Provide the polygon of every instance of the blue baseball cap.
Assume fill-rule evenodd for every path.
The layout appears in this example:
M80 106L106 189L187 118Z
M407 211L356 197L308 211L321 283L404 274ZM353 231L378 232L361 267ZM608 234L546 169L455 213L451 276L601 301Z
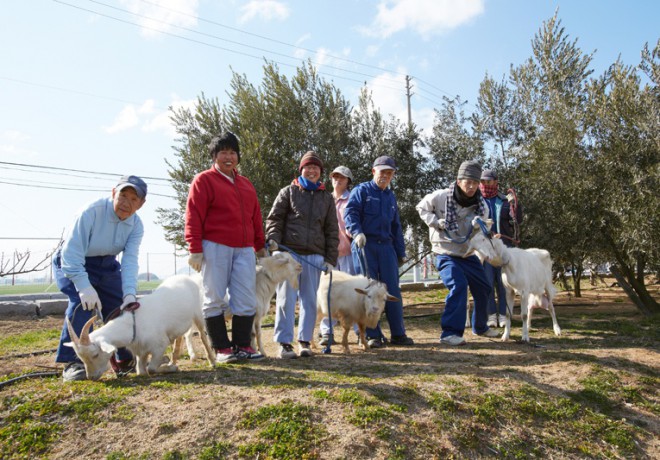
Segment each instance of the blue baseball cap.
M118 192L122 190L127 187L132 187L140 198L144 199L147 194L147 185L140 177L133 175L125 175L127 176L122 176L119 182L115 188Z
M389 169L396 171L397 169L396 163L394 159L389 156L386 155L378 157L373 164L373 169L377 170L377 171Z

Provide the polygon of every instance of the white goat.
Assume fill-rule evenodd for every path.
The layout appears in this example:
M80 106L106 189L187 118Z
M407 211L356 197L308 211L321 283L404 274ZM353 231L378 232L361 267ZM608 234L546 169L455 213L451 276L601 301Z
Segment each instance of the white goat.
M400 299L388 294L386 284L365 277L361 275L352 275L339 271L333 271L330 292L331 317L340 321L344 330L342 340L345 353L350 353L348 345L348 335L353 324L358 324L360 341L364 350L368 349L366 337L366 328L373 328L377 326L385 306L385 301L396 301ZM321 318L328 315L328 291L330 284L330 274L322 274L317 292L317 307L320 314L317 321Z
M470 251L476 251L481 260L489 262L493 266L502 267L502 281L506 288L507 316L502 341L510 339L511 321L515 293L519 294L521 299L522 336L523 341L529 342L528 331L531 325L531 318L530 307L539 306L543 307L547 306L552 318L554 333L558 336L562 333L557 321L552 301L556 291L552 281L552 261L548 251L534 248L529 249L511 248L506 247L501 239L496 238L488 239L476 225L474 235L469 242Z
M162 358L168 346L189 330L193 322L201 332L205 330L201 307L201 276L193 277L185 275L175 275L164 280L162 284L150 294L139 298L140 307L132 312L126 312L90 333L89 331L96 317L91 318L84 326L79 339L67 318L67 325L72 341L64 344L73 347L85 366L87 378L97 381L108 368L110 358L116 349L124 347L131 351L136 360L137 375L173 372L177 371L176 361L180 353L181 340L176 340L170 364L162 364ZM201 337L205 347L209 364L214 365L215 355L204 332Z
M286 281L296 290L299 286L299 276L302 271L302 265L297 261L287 252L278 252L268 257L259 258L259 262L256 268L256 287L257 307L253 324L251 345L253 349L258 350L263 356L267 356L263 346L261 325L263 318L267 315L270 308L270 302L279 284ZM230 320L232 316L231 312L227 311L224 315L226 321ZM186 340L188 345L188 335L186 335ZM188 348L190 351L190 344Z

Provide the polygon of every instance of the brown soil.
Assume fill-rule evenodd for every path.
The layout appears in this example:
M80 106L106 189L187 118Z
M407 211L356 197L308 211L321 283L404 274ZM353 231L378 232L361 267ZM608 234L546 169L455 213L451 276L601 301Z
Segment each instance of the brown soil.
M180 360L181 374L146 378L128 377L144 390L136 396L126 396L126 403L140 408L130 420L111 421L92 427L81 422L68 424L49 454L48 458L105 458L111 451L134 455L155 454L158 459L166 452L176 449L194 451L194 446L215 438L236 445L247 442L252 432L235 428L244 411L288 399L321 408L324 414L320 422L333 442L324 442L324 452L317 452L320 458L384 458L391 454L386 444L374 438L372 431L361 429L345 421L345 409L328 401L320 402L309 395L313 389L333 388L313 371L373 377L371 392L387 392L396 386L415 385L426 391L437 390L439 383L416 381L416 375L438 374L448 379L468 376L485 380L491 391L508 384L509 379L526 382L552 394L561 394L576 389L581 378L588 374L594 363L615 371L621 369L629 372L642 368L657 376L660 360L657 341L637 341L627 346L610 346L606 334L590 336L582 327L570 327L586 321L621 321L643 324L644 318L619 288L603 287L583 291L583 297L577 299L565 293L558 294L555 303L562 336L555 339L547 312L537 311L530 334L532 345L517 343L520 336L520 321L513 322L512 341L506 342L474 336L466 331L467 346L453 348L439 344L441 301L436 294L438 303L408 306L405 311L408 334L416 341L413 347L390 347L365 352L358 348L351 333L351 355L344 355L340 345L333 346L331 354L318 354L312 358L287 361L274 359L277 347L272 342L272 328L264 329L266 351L271 358L246 365L224 366L210 371L201 360L193 363L186 359ZM0 357L0 375L18 374L56 368L53 352L34 356ZM61 328L62 317L32 318L0 317L0 336L35 330ZM655 438L645 440L644 457L660 459L660 421L650 413L630 407L630 414L638 419ZM428 411L412 407L400 423L416 423L418 427L430 422ZM151 386L152 382L169 380L189 383L180 390L173 391ZM414 304L420 293L404 292L404 305ZM27 390L22 383L3 390L3 395ZM446 439L432 439L440 445L451 446ZM114 376L108 372L106 379L113 382ZM197 343L199 353L203 356L201 344ZM407 439L413 446L416 440Z

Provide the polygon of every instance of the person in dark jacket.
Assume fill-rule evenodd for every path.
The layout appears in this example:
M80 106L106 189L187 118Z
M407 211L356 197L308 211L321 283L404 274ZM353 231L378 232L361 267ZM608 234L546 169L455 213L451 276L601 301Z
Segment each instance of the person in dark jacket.
M189 265L195 270L202 273L204 293L203 311L210 342L216 352L216 363L227 363L264 358L251 347L252 327L257 306L256 291L256 269L255 250L258 256L266 256L263 222L256 191L251 182L237 172L236 167L240 161L239 139L231 132L226 132L211 141L208 148L213 161L211 168L196 175L191 184L187 204L185 220L185 239L189 246ZM224 314L229 309L232 314L232 341L228 336Z
M286 282L279 285L277 289L274 341L279 343L278 358L290 359L298 357L291 344L294 338L294 328L296 299L300 298L299 328L297 337L300 357L312 356L310 345L313 336L316 319L317 306L316 297L321 271L331 271L337 263L338 249L338 226L334 198L325 188L321 178L323 171L323 162L315 152L309 151L303 155L299 164L299 176L289 185L280 190L267 217L266 228L268 246L271 251L277 251L280 244L296 253L295 257L302 263L303 270L300 276L299 287L297 291Z
M488 205L493 225L492 230L495 238L501 238L505 245L509 247L519 244L519 234L517 230L522 222L523 216L521 207L516 205L512 206L514 199L513 195L506 196L498 191L498 176L496 170L487 169L482 172L479 188L482 196ZM492 327L504 327L506 319L506 291L501 278L501 267L495 267L485 262L484 267L488 281L493 288L489 298L487 307L488 317L487 326Z
M415 342L406 335L403 317L403 307L399 282L398 268L402 265L406 257L405 246L397 202L393 192L389 187L397 169L394 159L388 156L381 156L374 161L372 169L373 180L359 184L351 192L344 214L346 229L353 236L352 253L356 270L370 278L378 280L386 284L388 293L400 300L386 302L385 311L391 334L390 343L397 345L411 345ZM367 329L366 334L369 348L381 348L385 338L379 325L373 329Z

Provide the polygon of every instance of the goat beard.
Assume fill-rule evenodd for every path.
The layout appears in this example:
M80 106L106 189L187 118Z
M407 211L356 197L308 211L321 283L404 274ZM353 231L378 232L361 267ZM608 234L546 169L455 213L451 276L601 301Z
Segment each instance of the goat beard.
M366 316L365 326L368 328L372 329L377 327L382 313L382 311L378 311L373 313Z

